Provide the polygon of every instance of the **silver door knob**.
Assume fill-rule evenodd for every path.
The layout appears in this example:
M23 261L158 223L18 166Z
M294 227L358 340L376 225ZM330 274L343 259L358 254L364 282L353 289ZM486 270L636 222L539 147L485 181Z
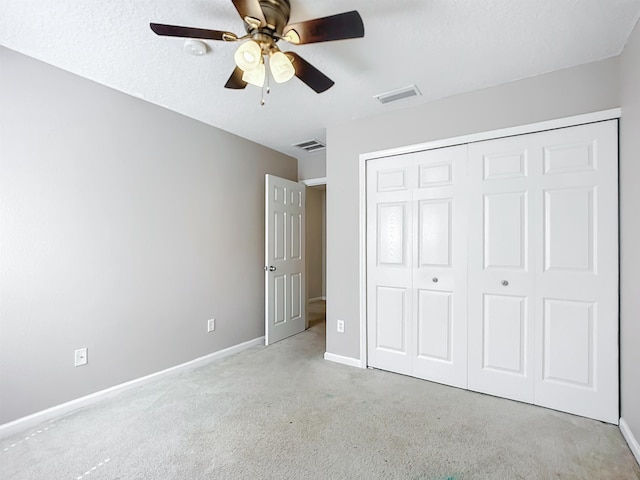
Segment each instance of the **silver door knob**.
M435 283L438 283L439 279L436 277L435 277L431 280Z
M276 267L274 266L269 266L268 269L269 272L272 272L276 271ZM267 270L267 267L265 267L265 270Z
M502 283L502 285L506 287L507 285L508 287L509 283L507 280L503 280Z

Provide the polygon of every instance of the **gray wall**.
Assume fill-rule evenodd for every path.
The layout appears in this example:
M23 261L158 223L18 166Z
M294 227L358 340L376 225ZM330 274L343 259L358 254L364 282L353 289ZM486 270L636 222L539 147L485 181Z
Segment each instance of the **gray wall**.
M296 160L224 132L0 47L0 334L0 424L128 380L134 379L263 335L264 173L297 180ZM89 365L73 368L74 349L89 347ZM206 333L206 320L216 316L216 332Z
M630 37L621 59L621 97L623 112L621 123L621 152L620 165L621 239L621 390L622 416L628 423L636 439L640 441L640 270L640 225L638 211L640 204L640 122L640 22Z
M328 185L327 208L327 298L327 351L336 355L359 358L359 168L359 155L363 153L457 136L619 107L619 57L601 61L448 98L442 100L329 127L327 131L327 177ZM336 322L339 318L345 321L345 333L336 333Z
M298 180L306 180L326 177L326 150L313 153L306 153L302 151L299 155L298 162Z
M306 190L306 249L307 299L316 299L324 296L323 287L323 280L324 276L323 265L323 250L325 243L324 238L323 215L325 196L325 191L318 187L308 187Z

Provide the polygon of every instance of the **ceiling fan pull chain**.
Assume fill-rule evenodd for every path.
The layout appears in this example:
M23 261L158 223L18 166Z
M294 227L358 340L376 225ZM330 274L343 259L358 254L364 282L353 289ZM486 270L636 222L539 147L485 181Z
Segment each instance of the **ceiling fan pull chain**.
M267 91L266 89L267 95L270 94L270 74L267 74L266 78L267 82Z

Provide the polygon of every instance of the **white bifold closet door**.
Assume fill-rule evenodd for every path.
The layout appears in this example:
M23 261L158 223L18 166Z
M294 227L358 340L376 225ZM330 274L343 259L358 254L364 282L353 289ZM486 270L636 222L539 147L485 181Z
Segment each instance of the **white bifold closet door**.
M614 423L618 423L618 296L617 121L604 122L478 143L469 145L470 205L469 282L469 362L468 385L470 389L536 404Z
M368 365L379 368L565 411L613 423L618 423L618 290L617 121L609 121L367 161L367 319Z
M467 145L458 147L427 151L367 162L367 198L368 204L367 245L368 365L460 387L466 387L467 354L466 343L466 267L466 165Z

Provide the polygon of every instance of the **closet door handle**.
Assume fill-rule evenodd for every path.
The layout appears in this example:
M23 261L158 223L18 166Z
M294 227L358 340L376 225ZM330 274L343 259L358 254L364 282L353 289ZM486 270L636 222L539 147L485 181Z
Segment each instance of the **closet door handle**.
M508 287L509 283L507 280L503 280L502 283L502 285L506 287L507 285Z
M435 277L432 279L433 283L438 283L439 279L436 277Z

